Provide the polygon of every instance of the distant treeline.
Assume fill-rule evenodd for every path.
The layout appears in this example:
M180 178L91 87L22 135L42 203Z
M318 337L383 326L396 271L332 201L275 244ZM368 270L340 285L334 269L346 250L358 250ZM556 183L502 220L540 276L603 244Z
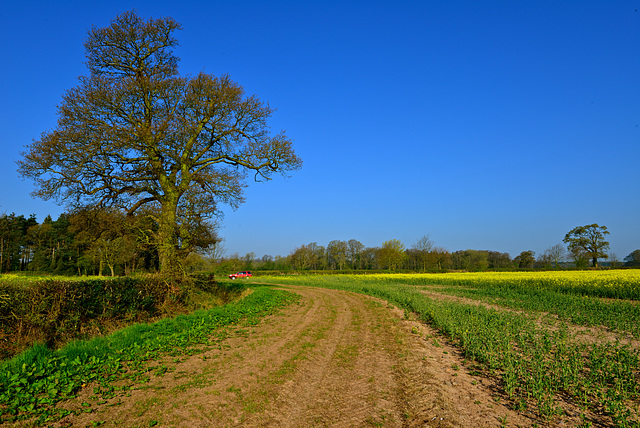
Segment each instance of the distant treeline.
M343 271L347 270L362 271L415 271L420 272L458 270L474 271L493 270L570 268L585 268L590 267L589 255L579 251L571 252L561 244L551 246L538 256L531 250L522 251L518 256L512 258L509 253L487 250L462 250L451 252L444 248L435 246L428 235L422 237L410 248L406 248L402 242L394 239L383 242L380 247L366 247L360 242L354 239L347 241L333 240L326 246L319 245L315 242L297 247L287 256L265 256L257 259L254 253L249 253L244 256L235 255L219 258L215 265L218 272L241 270L296 271ZM640 266L640 249L629 254L622 263L615 254L610 254L607 261L600 266L615 267L629 267Z
M154 239L157 224L150 213L127 216L119 210L86 209L60 215L56 221L49 216L40 224L33 215L27 218L22 215L0 215L0 272L30 271L72 275L124 275L136 272L156 272L159 268L159 258ZM426 234L409 248L396 238L384 242L378 247L367 247L354 238L348 241L334 240L323 246L315 242L297 247L287 256L264 256L258 259L255 254L221 256L220 241L209 228L203 232L198 245L201 251L190 255L185 266L186 271L213 271L220 274L241 270L298 271L342 271L347 270L424 271L466 270L471 271L570 267L586 268L590 266L589 256L583 252L569 251L561 244L554 245L538 255L528 249L512 259L509 253L487 250L462 250L453 252L435 245ZM603 265L612 267L629 266L640 266L640 250L635 250L621 261L613 254L609 254L608 259Z
M27 218L22 215L8 214L0 216L0 273L23 271L47 272L64 275L115 275L128 274L138 271L156 271L158 267L158 254L151 242L151 238L155 225L149 216L141 216L128 217L116 210L81 210L71 214L63 214L55 221L49 215L39 224L33 215Z

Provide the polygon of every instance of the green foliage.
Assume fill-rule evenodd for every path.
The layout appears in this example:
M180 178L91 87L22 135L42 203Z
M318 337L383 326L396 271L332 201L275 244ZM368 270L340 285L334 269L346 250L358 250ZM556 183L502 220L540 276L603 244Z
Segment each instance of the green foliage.
M153 361L167 355L195 354L202 351L201 345L212 344L225 334L222 327L234 324L252 325L281 307L296 300L296 295L267 288L259 288L240 302L163 320L153 324L136 324L105 337L100 337L87 341L76 341L57 351L37 345L13 359L0 364L0 407L2 411L0 422L16 422L30 420L39 425L49 424L65 416L69 411L56 407L56 403L76 396L81 389L92 383L94 394L105 400L128 390L136 382L143 381Z
M485 270L489 265L489 252L485 251L469 250L462 251L457 251L451 254L452 269L474 271Z
M581 325L606 325L607 314L621 320L626 310L630 320L627 324L615 323L620 330L636 332L639 315L637 306L626 302L598 302L594 299L573 294L564 294L550 288L537 287L527 292L521 287L492 286L488 281L480 285L468 283L459 288L459 294L474 298L490 297L490 303L528 310L523 313L496 309L444 299L440 300L431 299L421 292L425 288L423 279L429 275L347 275L333 276L260 277L261 282L291 283L352 291L379 297L417 314L425 321L438 329L460 347L465 357L480 365L485 372L501 379L501 387L517 409L532 407L545 420L552 420L561 410L558 398L571 401L586 411L608 414L614 426L636 426L640 421L633 419L631 410L640 399L640 355L638 350L614 341L602 340L590 343L572 336L566 328L550 328L535 322L536 317L530 315L539 309L562 314L564 318ZM412 277L423 285L411 285ZM455 287L449 287L445 291L450 295Z
M534 264L535 260L535 253L529 249L528 251L524 251L519 254L515 259L514 257L514 262L517 263L519 268L532 268Z
M185 294L184 301L191 309L198 309L207 308L212 306L211 298L215 297L215 305L220 305L229 303L238 299L246 291L246 287L244 283L238 281L216 280L212 274L200 273L191 276L192 280L185 289Z
M149 276L141 277L120 277L112 279L84 279L68 280L56 278L24 283L9 281L0 281L0 330L4 336L12 340L3 341L0 350L2 359L13 355L24 347L38 341L54 347L71 339L104 332L105 325L124 323L148 319L160 315L171 305L184 305L188 303L190 295L203 288L206 281L190 281L186 279L176 279L166 280L163 276Z
M148 272L157 270L158 262L157 253L150 241L158 225L145 213L128 217L121 211L105 209L77 209L70 213L62 213L56 221L48 215L40 225L33 216L28 219L14 214L0 216L0 272L28 271L64 275L102 275L106 273L113 275L129 274L139 271Z
M592 225L578 226L568 232L563 240L568 246L569 251L576 255L583 253L592 260L593 267L597 267L597 262L598 258L608 258L608 254L604 251L609 248L609 242L605 240L605 235L609 234L606 226L600 226L597 224L590 224ZM581 262L580 257L574 257L577 263Z
M28 229L37 223L34 216L30 216L27 220L23 215L17 216L13 213L9 215L4 214L0 216L0 273L19 270L23 270L29 261L24 249L31 245L27 236Z
M255 96L247 95L241 86L226 76L218 77L202 72L195 76L180 77L174 49L178 44L174 33L182 27L172 17L144 20L134 11L120 13L107 27L91 27L85 43L88 73L80 78L77 86L66 91L59 106L57 126L29 145L19 164L19 172L36 183L35 195L47 199L54 198L62 202L75 203L79 201L88 206L116 205L126 207L128 215L146 209L153 211L158 225L153 243L158 253L160 271L173 274L184 272L182 263L190 253L216 242L209 223L221 202L236 207L243 201L245 172L251 171L258 178L268 180L276 173L286 173L299 169L303 162L294 154L291 141L284 131L272 136L267 123L274 110Z
M553 314L559 318L578 325L589 326L603 326L611 330L628 332L640 340L640 307L633 302L618 300L604 300L587 296L579 296L557 292L552 290L520 289L512 289L500 287L476 287L469 289L452 286L441 290L449 294L481 300L491 303L498 302L502 306L518 310L522 310Z
M640 266L640 249L637 249L632 252L627 256L625 257L624 262L625 260L625 265L631 267L636 267Z
M406 257L405 248L401 241L396 239L392 239L384 242L376 254L376 258L379 268L395 271L397 268L401 267Z

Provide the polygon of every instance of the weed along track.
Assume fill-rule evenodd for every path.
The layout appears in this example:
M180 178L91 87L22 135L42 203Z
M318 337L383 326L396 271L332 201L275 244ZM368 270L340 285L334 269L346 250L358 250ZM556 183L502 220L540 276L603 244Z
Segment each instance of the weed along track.
M456 427L463 426L500 426L501 420L527 427L532 421L496 401L492 382L469 374L458 351L424 324L404 316L404 312L380 300L359 294L335 290L288 285L281 288L299 295L299 300L257 324L229 327L203 352L184 357L167 357L156 362L146 381L97 405L90 397L90 390L65 405L75 412L57 422L57 426L187 426L191 427L230 426L383 426L387 427L424 426ZM92 412L82 412L83 406L91 406Z

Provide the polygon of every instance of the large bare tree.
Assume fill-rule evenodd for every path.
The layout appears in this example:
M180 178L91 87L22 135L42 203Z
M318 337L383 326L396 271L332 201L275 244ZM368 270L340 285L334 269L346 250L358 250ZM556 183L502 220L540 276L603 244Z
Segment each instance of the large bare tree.
M142 20L135 12L124 12L104 28L92 27L85 44L89 74L80 77L78 85L65 93L59 107L57 128L42 134L40 139L27 146L18 169L23 176L35 180L35 195L47 199L53 198L77 205L117 206L132 214L143 207L154 215L158 226L156 234L161 270L170 271L179 267L179 262L193 249L194 231L217 211L217 203L222 202L235 207L243 201L242 192L249 172L258 180L268 180L275 173L285 173L299 168L302 163L293 150L291 140L282 132L272 136L267 123L274 110L255 96L247 96L242 87L226 76L217 77L203 73L193 77L180 77L177 70L178 59L171 50L178 44L173 33L181 27L171 18Z
M430 238L429 234L423 236L413 245L412 249L415 253L417 259L420 264L423 271L426 271L431 255L430 254L434 247L434 243Z

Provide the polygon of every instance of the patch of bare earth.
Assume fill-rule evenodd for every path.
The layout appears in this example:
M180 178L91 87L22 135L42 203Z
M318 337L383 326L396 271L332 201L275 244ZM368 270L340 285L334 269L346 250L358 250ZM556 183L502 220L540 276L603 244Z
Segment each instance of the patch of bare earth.
M179 427L246 426L300 427L321 426L353 427L370 426L399 427L481 427L546 425L527 415L510 410L499 398L496 386L491 379L470 374L456 348L449 345L433 330L383 302L366 296L333 290L288 286L284 288L302 295L301 303L292 305L253 327L230 329L228 336L203 353L176 361L170 358L159 363L166 368L151 375L148 382L103 403L98 404L89 387L74 401L66 404L69 409L91 411L69 416L59 422L58 426L173 426Z

